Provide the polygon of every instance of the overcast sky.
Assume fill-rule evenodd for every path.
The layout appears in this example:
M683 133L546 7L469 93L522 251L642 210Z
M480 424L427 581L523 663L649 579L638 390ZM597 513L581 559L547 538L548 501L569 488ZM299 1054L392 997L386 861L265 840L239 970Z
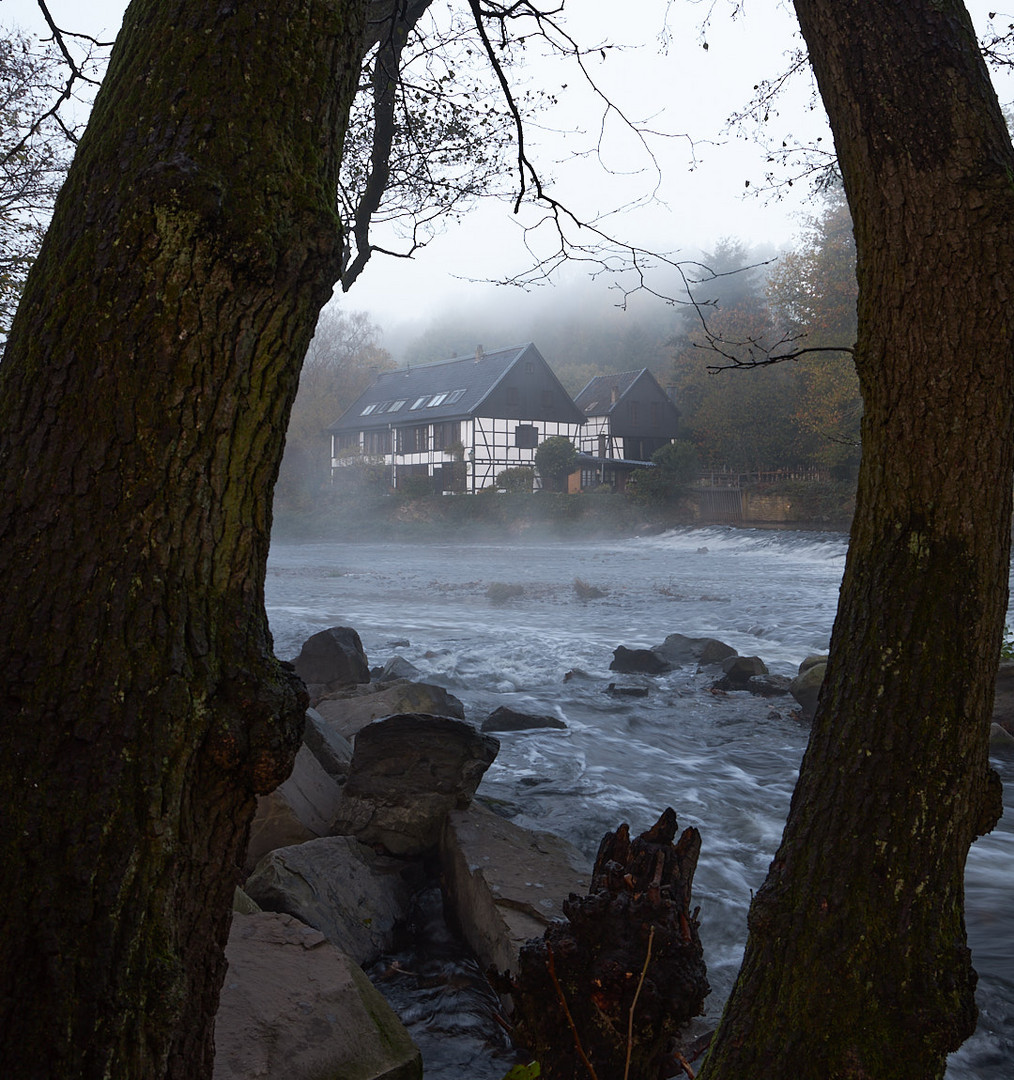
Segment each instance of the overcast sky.
M568 29L581 44L611 42L629 47L589 64L595 78L628 116L670 136L652 141L663 176L653 200L656 178L650 163L614 121L606 126L604 165L581 153L594 143L602 115L600 105L580 87L579 73L564 60L530 56L520 77L555 92L561 104L531 135L537 167L557 181L553 193L585 218L640 201L639 207L608 219L608 229L629 242L692 257L725 236L782 250L791 243L812 203L808 186L798 183L780 199L749 194L764 185L765 150L752 140L753 130L725 131L727 117L749 101L754 85L781 72L786 54L800 43L791 5L774 0L750 0L744 5L722 0L626 0L569 0ZM368 311L387 333L396 335L400 323L425 321L443 309L480 304L504 291L483 282L522 271L530 260L522 231L506 203L494 202L475 208L460 225L450 225L411 261L376 257L349 293L337 301L347 308ZM62 26L102 37L116 33L126 4L115 0L47 0L53 16ZM813 107L808 73L783 100L767 126L772 142L822 131L823 111ZM0 0L0 19L37 31L42 24L33 0ZM973 0L968 7L981 30L989 5ZM595 302L615 304L616 295L603 280ZM1007 85L999 89L1002 102L1014 95ZM710 26L702 32L700 23L712 8ZM744 6L746 14L732 19L732 10ZM572 267L568 273L578 278L587 272ZM463 0L433 0L437 6Z

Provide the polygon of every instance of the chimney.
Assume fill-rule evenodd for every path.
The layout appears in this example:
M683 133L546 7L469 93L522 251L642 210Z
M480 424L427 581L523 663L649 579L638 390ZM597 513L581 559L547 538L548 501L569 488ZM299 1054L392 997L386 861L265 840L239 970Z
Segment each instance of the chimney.
M613 385L611 392L611 404L615 405L619 399L619 389L618 385Z
M475 352L475 362L477 363L484 359L484 354L483 347L481 344L477 346Z

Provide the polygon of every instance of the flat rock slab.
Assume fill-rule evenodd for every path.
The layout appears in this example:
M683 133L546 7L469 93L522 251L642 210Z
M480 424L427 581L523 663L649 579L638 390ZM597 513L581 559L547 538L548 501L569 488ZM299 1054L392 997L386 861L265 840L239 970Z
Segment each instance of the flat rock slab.
M519 949L529 938L541 938L550 920L563 916L562 903L571 893L586 894L591 882L591 862L577 848L551 833L527 831L475 803L465 809L449 813L439 848L446 887L465 937L484 970L517 971Z
M214 1080L418 1080L422 1077L421 1055L391 1008L354 961L328 942L324 935L286 914L234 915L226 953L229 965L216 1018Z
M245 864L246 871L251 871L265 854L277 848L298 844L330 833L330 824L339 804L342 788L327 772L305 743L299 748L291 775L271 794L259 797L250 835Z

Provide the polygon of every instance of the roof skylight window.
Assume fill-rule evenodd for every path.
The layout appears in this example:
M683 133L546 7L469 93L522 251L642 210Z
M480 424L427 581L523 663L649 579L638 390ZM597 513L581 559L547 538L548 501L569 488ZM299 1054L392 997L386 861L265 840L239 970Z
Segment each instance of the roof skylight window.
M455 404L463 397L466 392L466 389L457 389L449 394L445 403L448 404Z
M360 415L368 415L374 412L377 408L377 403L372 403L363 408Z
M445 392L436 395L429 401L427 407L430 408L440 406L447 398L449 393Z
M423 407L429 399L429 395L425 395L416 399L411 406L409 410L416 410Z

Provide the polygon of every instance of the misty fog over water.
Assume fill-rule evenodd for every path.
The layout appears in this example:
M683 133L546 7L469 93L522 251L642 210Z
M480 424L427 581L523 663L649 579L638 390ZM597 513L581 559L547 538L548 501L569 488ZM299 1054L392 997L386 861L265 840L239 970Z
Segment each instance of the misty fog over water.
M443 685L463 701L468 719L478 725L498 705L562 717L568 730L500 733L501 750L478 790L521 825L563 835L592 857L604 832L625 821L641 832L670 804L682 825L697 825L704 839L693 899L701 908L701 934L712 987L705 1024L714 1026L737 972L746 932L746 910L777 846L807 734L790 698L710 693L715 676L685 669L663 676L623 676L609 670L615 646L642 647L660 644L669 632L720 638L744 655L759 655L773 673L793 675L806 655L827 650L848 539L836 533L691 528L635 539L407 544L275 543L268 565L267 604L277 655L292 658L308 636L331 625L356 628L373 667L401 655L420 670L418 678ZM1014 764L995 761L1004 778L1007 816L992 834L972 845L966 878L968 930L980 979L980 1030L951 1060L947 1080L999 1080L1010 1076L1014 1055L1014 913L1009 902L1014 850ZM423 1048L428 1078L499 1079L506 1069L462 1022L460 1053ZM491 583L523 586L521 595L497 605L487 593ZM649 688L647 697L614 697L605 692L609 685ZM581 600L574 578L605 593L599 599ZM435 1004L429 1022L445 1037L447 1017L437 1021Z

